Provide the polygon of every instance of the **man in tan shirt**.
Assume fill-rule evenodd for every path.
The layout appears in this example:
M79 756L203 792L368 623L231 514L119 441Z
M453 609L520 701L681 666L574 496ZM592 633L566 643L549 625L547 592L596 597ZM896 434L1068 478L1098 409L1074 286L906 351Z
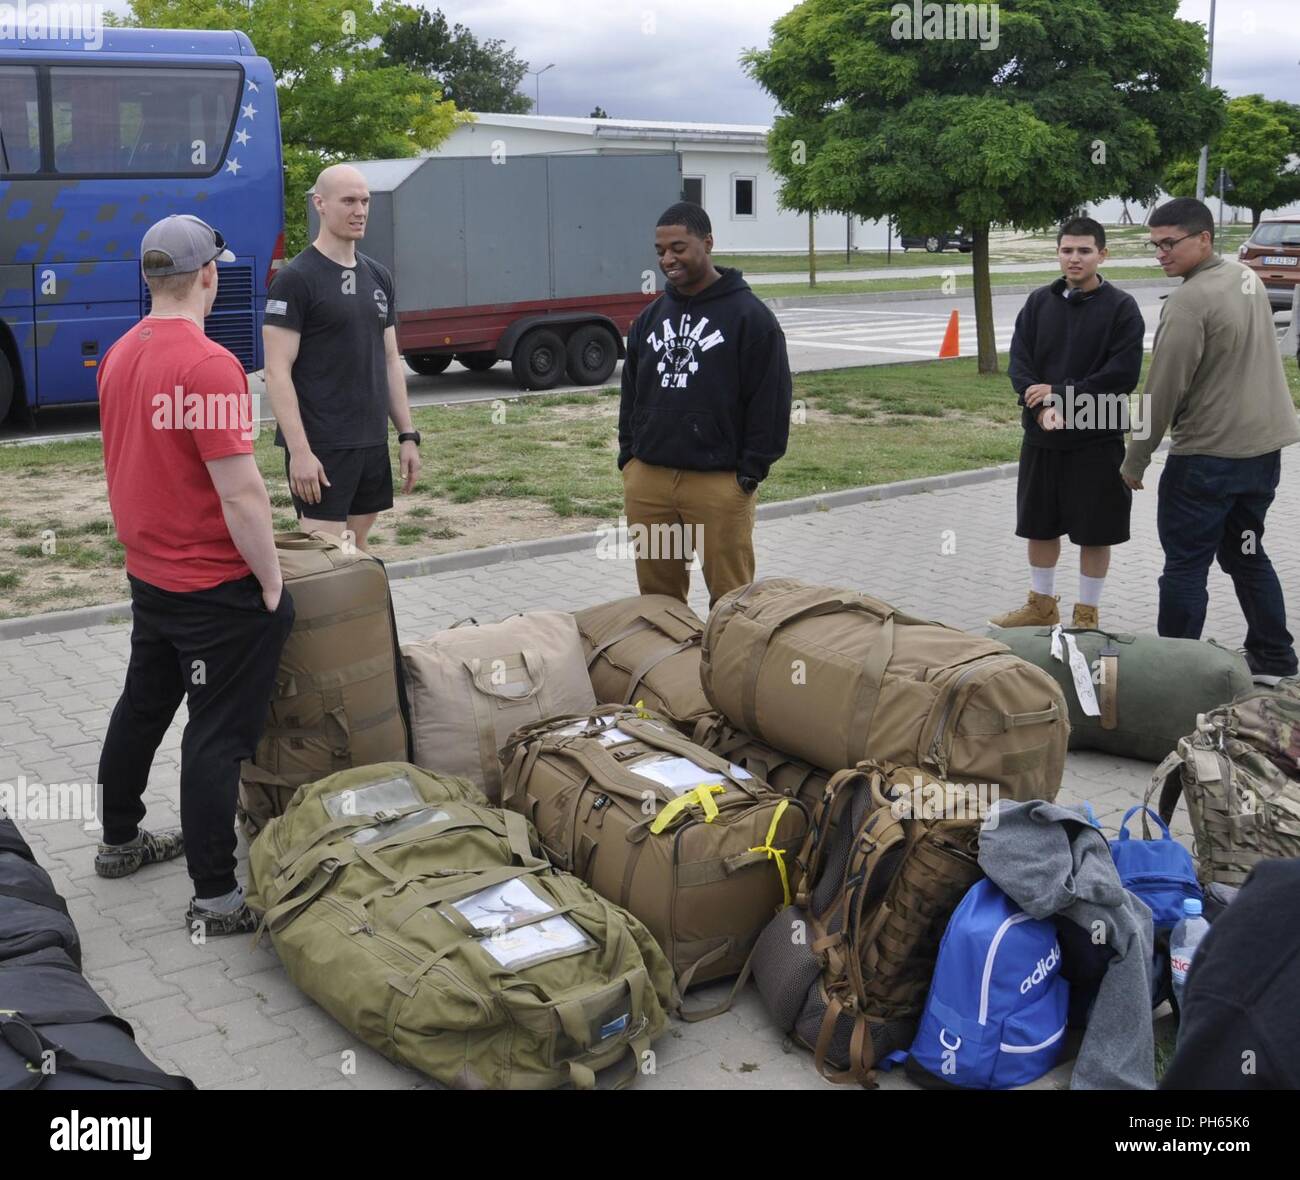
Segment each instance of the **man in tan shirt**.
M1247 621L1246 658L1257 679L1267 683L1296 674L1297 660L1278 577L1262 545L1264 519L1280 480L1281 447L1300 441L1300 427L1284 374L1267 292L1251 270L1213 252L1214 218L1204 203L1183 197L1159 206L1149 218L1149 243L1166 274L1184 280L1165 300L1143 396L1142 417L1149 427L1145 438L1130 440L1121 472L1128 487L1139 491L1152 453L1168 429L1173 441L1158 488L1157 525L1166 563L1159 584L1158 632L1163 636L1200 638L1208 605L1207 576L1214 558L1231 578Z

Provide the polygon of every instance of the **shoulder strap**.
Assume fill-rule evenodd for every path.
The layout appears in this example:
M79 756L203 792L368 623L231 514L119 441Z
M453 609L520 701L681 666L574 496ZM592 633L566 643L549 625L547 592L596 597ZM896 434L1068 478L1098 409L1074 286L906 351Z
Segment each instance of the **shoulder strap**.
M79 1057L47 1037L34 1025L17 1012L0 1013L0 1038L35 1070L28 1084L19 1088L35 1089L41 1086L46 1076L41 1070L45 1053L53 1053L57 1072L75 1071L106 1081L128 1084L139 1084L166 1090L195 1090L194 1082L184 1076L167 1074L161 1071ZM115 1017L104 1017L114 1023L119 1024Z

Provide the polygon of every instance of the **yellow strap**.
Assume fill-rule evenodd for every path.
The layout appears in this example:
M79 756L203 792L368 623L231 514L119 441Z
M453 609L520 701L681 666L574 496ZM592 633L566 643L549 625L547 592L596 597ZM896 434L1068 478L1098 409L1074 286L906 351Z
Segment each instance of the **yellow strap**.
M773 843L781 817L788 806L789 800L782 800L776 810L767 834L764 845L748 849L749 852L767 852L769 859L775 859L783 887L784 897L784 906L788 907L791 903L791 895L785 858L785 850L775 847Z
M698 804L704 810L706 823L711 823L720 812L711 794L725 792L725 787L721 785L701 784L694 789L672 800L665 806L651 825L650 830L652 834L659 834L686 808L692 804Z
M637 719L648 720L652 719L652 715L644 708L644 698L635 702L635 707L637 711Z

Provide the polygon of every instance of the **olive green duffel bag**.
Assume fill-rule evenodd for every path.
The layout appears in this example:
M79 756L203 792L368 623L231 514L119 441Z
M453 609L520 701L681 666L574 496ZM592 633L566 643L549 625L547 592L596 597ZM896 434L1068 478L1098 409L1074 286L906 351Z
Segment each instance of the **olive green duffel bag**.
M1252 688L1252 676L1243 656L1209 641L1069 628L1062 628L1059 640L1054 641L1052 627L992 628L990 636L1007 645L1015 654L1052 674L1062 689L1069 706L1070 749L1089 749L1158 763L1177 747L1180 738L1197 729L1197 718ZM1071 642L1078 651L1088 684L1077 687L1071 664Z
M259 912L290 978L343 1025L386 1056L457 1088L548 1089L570 1084L589 1089L602 1069L616 1086L635 1079L652 1039L664 1029L673 980L667 961L643 924L571 875L555 870L541 855L534 833L522 816L492 808L469 781L438 776L404 763L386 763L339 773L300 789L283 815L272 820L250 850L250 904Z

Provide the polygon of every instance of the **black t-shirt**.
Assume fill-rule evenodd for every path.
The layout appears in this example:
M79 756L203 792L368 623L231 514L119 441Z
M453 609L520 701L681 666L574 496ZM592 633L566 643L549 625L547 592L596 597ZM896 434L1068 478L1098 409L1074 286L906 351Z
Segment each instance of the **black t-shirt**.
M302 340L291 372L305 431L311 447L345 449L386 445L388 429L388 389L384 335L385 329L396 324L393 278L386 268L358 251L356 268L343 267L310 245L277 273L268 291L264 323L299 331ZM275 444L284 446L283 434L277 429Z

